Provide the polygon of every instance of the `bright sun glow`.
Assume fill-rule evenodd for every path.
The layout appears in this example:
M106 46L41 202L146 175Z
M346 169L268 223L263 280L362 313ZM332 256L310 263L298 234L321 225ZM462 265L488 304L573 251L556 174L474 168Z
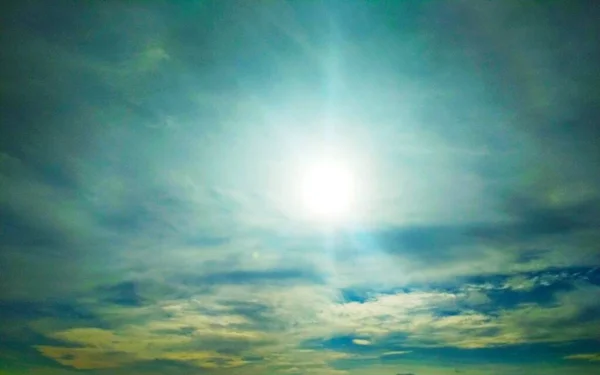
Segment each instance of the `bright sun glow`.
M341 220L349 214L354 202L354 177L349 169L342 163L335 161L327 160L315 164L307 168L302 179L301 193L304 207L314 218L331 221L337 221Z

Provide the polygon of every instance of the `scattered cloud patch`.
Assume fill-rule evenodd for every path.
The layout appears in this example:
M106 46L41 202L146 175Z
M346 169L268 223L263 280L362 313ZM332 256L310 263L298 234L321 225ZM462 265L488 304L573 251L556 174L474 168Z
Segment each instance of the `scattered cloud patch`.
M383 357L396 356L408 354L413 352L411 351L391 351L382 353L382 354Z
M586 354L576 354L563 357L566 359L575 360L581 360L593 362L599 362L600 360L600 353L588 353Z

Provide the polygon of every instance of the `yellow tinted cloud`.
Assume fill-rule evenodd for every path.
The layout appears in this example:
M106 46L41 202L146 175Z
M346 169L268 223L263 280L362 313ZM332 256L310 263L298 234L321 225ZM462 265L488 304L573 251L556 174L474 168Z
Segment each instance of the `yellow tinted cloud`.
M600 362L600 353L588 353L586 354L577 354L564 357L565 359L584 360L590 361L593 362Z
M230 368L242 366L247 363L237 356L221 354L213 351L189 351L180 349L191 341L191 337L182 335L152 334L139 327L132 328L124 334L118 334L111 331L94 328L78 328L55 333L50 337L83 346L78 348L47 346L38 346L37 349L44 355L55 360L60 364L78 369L93 369L114 368L130 362L160 359L187 362L202 368ZM247 337L240 333L237 337Z
M62 365L72 367L79 370L115 368L131 362L135 359L126 353L113 352L95 348L73 348L46 346L38 346L35 348L44 355L53 359Z

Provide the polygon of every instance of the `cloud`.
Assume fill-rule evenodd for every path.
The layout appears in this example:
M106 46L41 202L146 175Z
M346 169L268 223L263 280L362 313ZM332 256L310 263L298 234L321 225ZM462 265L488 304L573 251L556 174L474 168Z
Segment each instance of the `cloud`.
M303 289L310 292L315 290L308 287L297 287L273 286L270 293L265 293L263 286L220 285L220 292L183 299L163 301L158 305L140 306L118 303L109 308L102 305L96 306L96 312L113 328L107 329L87 327L57 330L51 326L37 326L49 339L62 341L67 346L41 345L36 347L40 353L64 365L79 369L112 368L156 360L179 362L203 368L237 367L249 364L260 367L268 358L269 366L283 366L292 365L321 367L325 369L329 360L344 358L344 354L300 351L293 352L292 348L299 344L299 338L303 336L289 319L297 317L300 306L305 306L305 298L295 299L302 296ZM276 353L287 347L294 354L290 356Z
M120 305L139 306L143 304L144 302L140 295L138 290L138 286L134 282L130 281L126 281L109 287L105 289L107 296L105 299L106 302Z
M52 338L81 346L76 348L70 347L40 346L36 347L42 354L55 360L61 364L79 369L88 369L111 368L142 361L161 360L180 361L204 368L223 367L236 367L241 366L245 363L240 356L228 354L222 354L212 350L203 350L185 351L185 345L193 343L193 336L183 334L160 332L156 333L149 332L138 327L133 327L128 330L117 333L105 330L93 328L87 328L73 329L52 334ZM253 340L252 335L234 331L221 333L217 330L207 332L199 330L192 333L210 340L222 338L237 340Z
M221 285L243 283L253 284L270 283L281 283L291 282L295 283L314 282L322 282L322 276L318 273L300 269L275 269L277 270L259 271L237 271L209 274L201 276L182 278L184 283L188 284L209 285Z
M408 354L413 352L411 351L388 351L390 352L386 352L382 353L382 357L392 356L403 355Z
M536 279L534 278L527 277L523 275L519 275L513 277L506 281L505 286L507 288L518 290L530 291L535 287L536 283Z
M599 323L594 313L599 307L593 298L598 292L598 287L591 284L582 284L569 291L560 291L555 294L552 302L545 306L532 303L519 304L509 309L476 311L477 305L469 304L469 294L464 292L451 293L443 292L417 292L385 294L363 302L352 302L333 304L321 307L322 312L318 315L315 323L306 322L302 325L306 336L320 336L325 337L352 334L369 337L383 347L394 344L415 347L439 347L480 348L535 343L569 342L574 340L593 339L593 327ZM329 327L328 331L320 327Z
M563 357L566 359L577 360L583 360L587 361L594 362L600 361L600 353L590 353L588 354L576 354Z
M91 348L71 348L44 346L38 346L37 348L42 354L55 360L62 365L70 367L80 370L116 368L131 363L132 359L125 354L117 352L112 352L101 349Z
M516 3L422 4L338 2L335 11L322 4L279 2L269 5L205 1L192 4L142 4L105 2L67 7L35 1L3 8L2 27L0 173L0 335L9 373L48 373L93 370L121 373L305 373L333 375L371 373L442 374L457 363L440 363L444 349L477 363L463 373L531 373L531 367L485 367L486 355L499 348L551 347L557 358L593 360L595 355L567 345L595 339L600 314L598 234L600 208L597 135L596 16L579 6L522 7ZM324 145L349 152L364 185L362 214L352 227L327 231L294 215L291 190L297 182L294 167ZM523 361L546 361L534 349ZM585 371L575 363L566 372Z

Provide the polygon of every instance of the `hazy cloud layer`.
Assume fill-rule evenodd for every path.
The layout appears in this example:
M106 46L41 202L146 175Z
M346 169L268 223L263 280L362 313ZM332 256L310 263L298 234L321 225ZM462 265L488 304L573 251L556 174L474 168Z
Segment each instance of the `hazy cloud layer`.
M173 2L9 2L1 8L0 126L0 374L68 374L85 371L95 374L375 374L592 374L598 370L600 319L600 219L598 124L600 113L596 8L585 2L435 2L299 1L249 2L232 0ZM297 165L316 158L325 147L338 150L360 178L359 201L344 226L332 228L299 214Z

